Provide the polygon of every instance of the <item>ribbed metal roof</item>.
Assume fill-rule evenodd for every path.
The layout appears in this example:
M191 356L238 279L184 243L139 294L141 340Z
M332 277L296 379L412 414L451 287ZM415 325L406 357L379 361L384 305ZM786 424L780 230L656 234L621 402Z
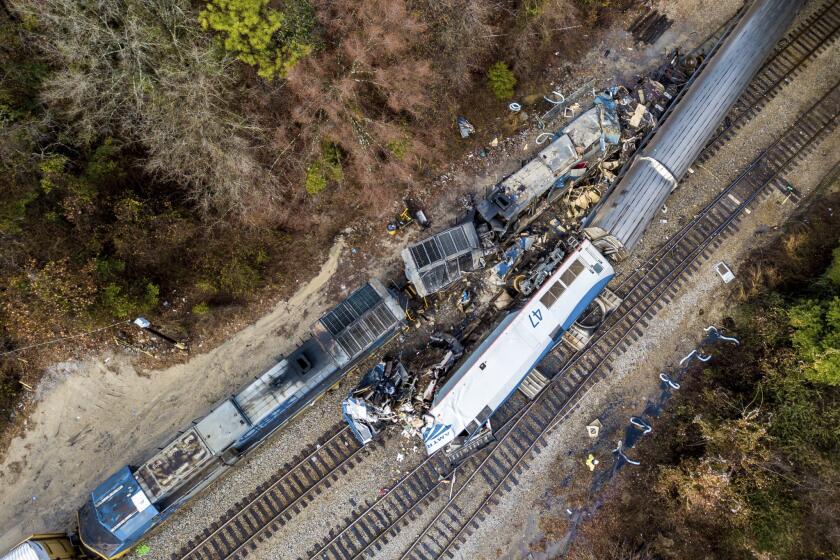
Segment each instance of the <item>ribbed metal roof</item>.
M49 557L43 549L36 543L25 542L16 547L4 555L0 556L0 560L49 560Z
M668 174L678 181L683 178L692 162L697 158L721 122L762 65L804 4L804 0L757 0L746 13L699 77L690 87L669 118L658 131L640 156L634 161L626 175L596 210L587 227L593 235L599 229L611 235L629 252L635 245L673 188L674 182L667 179ZM647 157L659 162L664 169L658 169Z

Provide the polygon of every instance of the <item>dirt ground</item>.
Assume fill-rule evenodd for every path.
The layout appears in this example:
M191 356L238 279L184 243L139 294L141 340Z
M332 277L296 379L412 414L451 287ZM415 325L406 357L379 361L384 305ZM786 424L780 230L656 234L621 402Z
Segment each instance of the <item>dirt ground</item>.
M213 350L192 356L188 362L157 371L138 371L129 356L114 352L80 361L55 364L36 390L36 405L23 436L13 440L0 467L0 551L34 530L59 530L71 527L73 514L89 491L121 465L138 462L174 432L294 347L321 313L368 278L397 267L399 251L407 240L420 236L417 230L393 239L382 235L380 224L362 224L337 239L317 277L302 285L290 299L276 303L272 311ZM154 558L163 558L272 473L282 462L339 419L337 402L346 389L340 388L314 405L239 467L168 522L150 540ZM599 86L634 73L660 55L664 47L693 45L728 17L741 4L736 1L686 0L660 3L676 22L657 44L640 49L623 30L627 21L596 39L589 54L574 67L573 78L564 77L566 61L559 61L548 87L571 91L594 76ZM427 211L437 227L445 227L462 209L458 202L465 191L479 192L514 170L521 160L533 152L536 130L522 130L483 158L473 154L453 165L427 188L445 190L440 206ZM556 516L560 501L547 497L544 479L506 510L504 503L497 510L497 519L510 515L504 536L493 532L495 523L488 523L462 551L463 557L521 557L517 551L540 540L539 512ZM357 469L352 481L340 482L324 500L328 513L312 504L294 524L296 534L332 527L335 515L346 514L355 502L375 493L391 475L406 467L392 461L401 443L413 457L422 452L399 440L370 457L377 469ZM662 324L660 336L677 336L677 340L665 342L645 338L622 359L671 359L675 347L684 346L697 339L696 324L679 324L684 317L676 315ZM556 446L544 452L540 460L556 455L541 473L552 478L571 470L558 457L566 457L568 440L582 440L576 426L606 401L595 399L557 432ZM264 558L276 558L302 552L309 544L285 541L268 545ZM620 374L629 405L636 402L633 376ZM753 234L745 228L723 246L748 245ZM658 244L670 225L652 228L645 243ZM717 278L708 273L702 293L711 296ZM698 295L683 301L685 315L699 304ZM660 356L647 356L645 349L658 347ZM784 216L761 218L771 225ZM632 360L626 362L627 372L633 371Z
M75 511L89 491L121 465L139 461L177 429L199 415L247 379L262 372L296 344L297 339L306 333L309 326L328 306L326 288L347 248L343 238L338 238L317 276L301 287L291 298L276 305L273 311L210 352L197 355L188 362L161 371L139 372L126 355L112 353L82 361L55 364L37 388L37 409L28 421L28 432L13 440L0 470L0 481L4 489L0 498L0 508L2 512L0 549L6 548L34 529L58 530L68 527Z

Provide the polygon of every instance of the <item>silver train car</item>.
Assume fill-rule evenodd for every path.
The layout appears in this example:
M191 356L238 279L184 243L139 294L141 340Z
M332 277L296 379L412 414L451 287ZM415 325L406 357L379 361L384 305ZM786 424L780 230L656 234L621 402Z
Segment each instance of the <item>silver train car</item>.
M584 234L604 253L617 260L623 260L637 243L656 213L709 141L717 128L804 5L806 0L756 0L697 79L689 88L671 115L631 165L626 174L585 221Z
M404 312L392 294L379 282L374 280L355 291L349 297L318 320L312 328L312 337L275 365L213 408L211 412L187 427L138 467L125 466L92 491L88 500L78 512L79 539L85 552L95 558L116 558L126 553L148 532L171 514L333 385L354 365L384 343L404 325Z

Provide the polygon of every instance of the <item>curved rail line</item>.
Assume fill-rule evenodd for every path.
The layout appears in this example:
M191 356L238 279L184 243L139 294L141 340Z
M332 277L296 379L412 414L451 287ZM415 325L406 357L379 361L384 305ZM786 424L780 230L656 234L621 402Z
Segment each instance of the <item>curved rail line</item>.
M359 452L363 449L351 435L347 426L337 425L323 435L293 461L283 466L273 479L263 484L224 514L178 552L172 555L173 560L214 560L243 556L288 521L334 481L361 460ZM818 54L837 38L840 24L840 0L831 0L826 2L789 34L770 60L764 65L748 90L738 101L732 115L707 147L707 151L716 150L750 119ZM636 271L624 278L614 290L623 295L620 290L627 283L653 266L700 217L685 226ZM550 355L540 367L558 372L559 364L567 360L569 356ZM700 159L704 162L708 157L705 150ZM616 316L615 312L607 321L612 322ZM726 195L724 190L716 201ZM641 326L646 327L647 323L642 321Z
M610 355L622 350L641 335L640 327L670 300L687 278L686 274L697 270L700 258L708 258L710 249L722 242L723 236L735 231L743 210L760 197L768 195L772 184L781 181L780 174L810 151L821 138L835 128L840 104L840 90L836 87L800 118L796 124L769 148L739 177L708 204L695 220L667 243L653 267L626 292L623 304L611 317L610 325L582 352L576 354L537 398L518 411L497 432L499 439L481 461L475 456L457 468L466 478L444 507L408 549L402 558L437 558L449 554L473 530L497 501L500 491L508 491L518 482L516 477L528 468L528 462L546 443L546 435L574 409L580 401L606 374L604 367ZM421 515L425 506L445 487L440 480L429 480L434 455L399 481L388 494L358 512L341 530L332 532L325 541L307 554L310 558L355 558L374 555L409 520ZM475 493L471 483L479 475L491 489L471 514L465 515L466 505L458 503L459 497L468 503ZM728 195L744 198L736 205ZM468 485L472 491L461 494Z

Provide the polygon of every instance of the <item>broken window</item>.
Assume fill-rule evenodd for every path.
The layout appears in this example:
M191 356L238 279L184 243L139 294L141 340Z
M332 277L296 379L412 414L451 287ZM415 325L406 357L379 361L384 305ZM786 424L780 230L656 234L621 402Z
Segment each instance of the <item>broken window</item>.
M570 270L573 271L574 275L576 276L578 275L584 270L585 266L581 263L579 259L575 259L570 266Z

